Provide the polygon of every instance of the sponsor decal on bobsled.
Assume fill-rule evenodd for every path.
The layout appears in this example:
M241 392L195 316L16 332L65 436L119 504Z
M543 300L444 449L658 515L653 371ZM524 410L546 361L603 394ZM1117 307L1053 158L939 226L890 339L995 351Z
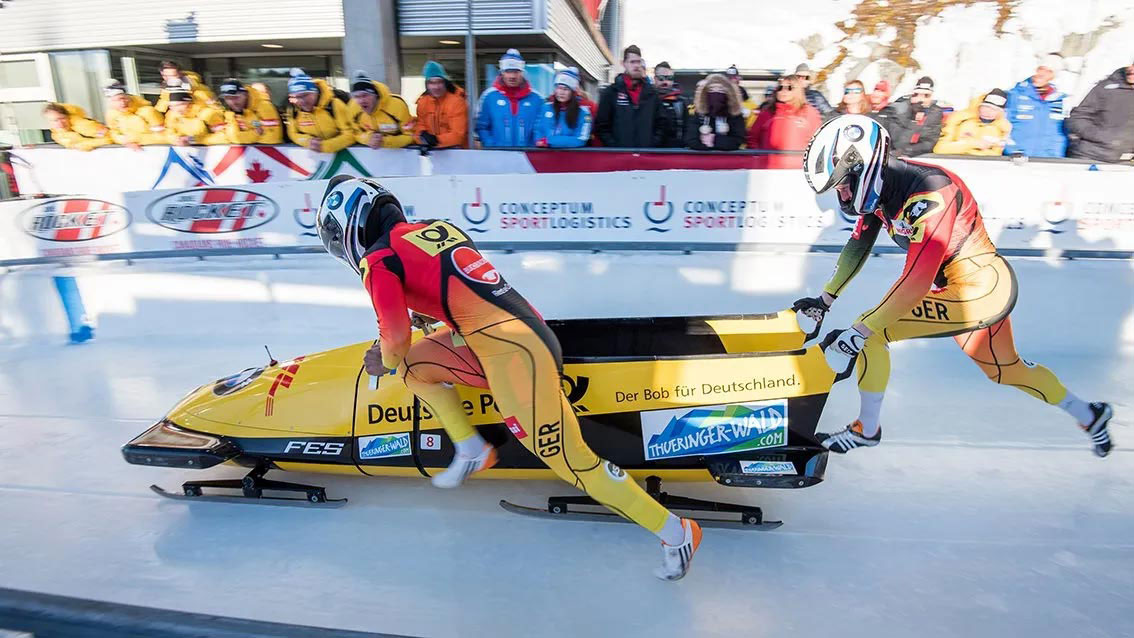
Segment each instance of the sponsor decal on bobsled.
M206 187L176 192L157 199L147 207L146 214L151 221L163 227L179 232L202 234L228 233L249 230L266 224L278 215L279 208L276 202L262 194L249 190L225 187Z
M272 416L274 413L274 402L276 395L280 388L286 389L290 387L299 369L301 363L305 357L301 356L289 363L281 364L281 370L276 376L270 388L265 401L265 416Z
M796 475L794 463L781 461L740 461L740 469L743 474L769 474L780 475L785 474Z
M22 212L20 218L20 226L24 232L38 239L60 242L75 242L92 240L108 236L123 230L130 225L131 219L129 212L122 206L103 200L80 198L67 198L47 201L35 205Z
M358 438L359 450L359 458L363 460L409 456L411 452L411 441L409 432L386 434L362 437Z
M340 442L305 441L288 441L283 452L287 454L317 455L338 456L344 451L344 443Z
M788 407L785 399L774 401L641 412L643 446L646 461L681 457L725 454L785 446L788 439Z
M235 392L245 387L261 375L264 370L263 366L258 368L248 368L228 377L223 378L217 381L212 389L215 396L224 396Z

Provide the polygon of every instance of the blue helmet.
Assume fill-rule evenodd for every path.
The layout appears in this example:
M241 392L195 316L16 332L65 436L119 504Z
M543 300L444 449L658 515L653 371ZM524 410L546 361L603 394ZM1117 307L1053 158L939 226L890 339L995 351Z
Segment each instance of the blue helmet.
M406 221L401 204L391 192L375 180L341 175L330 180L321 202L316 219L317 232L327 252L344 263L357 273L361 275L361 261L366 252L379 239L388 233L395 225Z
M888 159L891 143L889 134L878 122L864 115L848 114L830 119L816 131L804 153L803 168L808 183L818 195L842 185L838 200L841 210L848 215L868 215L874 213L879 204L883 182L883 169Z

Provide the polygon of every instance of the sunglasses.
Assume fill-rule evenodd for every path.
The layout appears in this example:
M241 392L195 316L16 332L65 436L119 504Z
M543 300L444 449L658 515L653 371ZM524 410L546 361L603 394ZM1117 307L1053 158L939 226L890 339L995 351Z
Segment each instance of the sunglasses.
M844 92L846 94L860 94L864 92L864 88L853 87L851 88L846 88Z
M673 75L655 75L655 79L659 81L671 81L673 80L675 76Z
M776 92L783 91L790 91L794 89L794 87L790 85L778 85L776 89L778 91Z

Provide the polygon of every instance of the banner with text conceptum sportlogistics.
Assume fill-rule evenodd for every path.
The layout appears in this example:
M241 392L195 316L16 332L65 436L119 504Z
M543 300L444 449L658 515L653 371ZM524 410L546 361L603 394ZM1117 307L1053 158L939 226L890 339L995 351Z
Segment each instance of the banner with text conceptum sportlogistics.
M815 197L797 170L739 170L735 171L633 171L629 172L403 177L381 179L403 202L411 219L445 219L466 230L476 241L600 248L604 243L685 246L758 244L841 247L855 221L834 211L831 199ZM287 247L319 244L314 232L314 216L327 180L184 188L123 193L94 191L70 197L0 203L0 260L154 251ZM1134 171L1089 171L1077 166L1035 164L1023 168L1007 163L953 161L948 166L966 180L978 200L992 239L1000 248L1108 251L1134 251Z

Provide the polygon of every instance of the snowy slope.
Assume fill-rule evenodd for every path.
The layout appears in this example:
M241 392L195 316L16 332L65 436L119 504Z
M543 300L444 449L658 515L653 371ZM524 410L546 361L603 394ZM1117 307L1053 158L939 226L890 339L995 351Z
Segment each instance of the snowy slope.
M1056 84L1071 95L1070 105L1077 104L1091 87L1113 70L1134 61L1134 3L1127 0L1022 0L1012 19L1005 26L1006 36L995 36L996 5L990 2L947 9L940 18L925 19L918 31L913 57L922 63L921 70L907 70L895 94L909 92L918 77L926 73L937 81L939 99L964 107L971 98L995 87L1007 89L1032 73L1039 58L1050 52L1063 52L1068 68L1057 77ZM651 64L665 59L677 68L724 67L734 63L741 67L793 69L799 62L807 60L813 68L821 68L836 58L841 32L832 25L847 17L859 0L790 2L768 1L702 0L693 10L678 0L628 0L625 42L639 44ZM849 42L851 57L832 73L824 92L836 102L845 80L858 78L871 87L882 75L884 66L875 61L851 79L847 74L862 58L870 59L872 43L887 43L885 36L880 40L865 37ZM816 53L810 58L799 43L815 33L821 40ZM1090 50L1084 42L1110 18L1118 25L1101 33Z

